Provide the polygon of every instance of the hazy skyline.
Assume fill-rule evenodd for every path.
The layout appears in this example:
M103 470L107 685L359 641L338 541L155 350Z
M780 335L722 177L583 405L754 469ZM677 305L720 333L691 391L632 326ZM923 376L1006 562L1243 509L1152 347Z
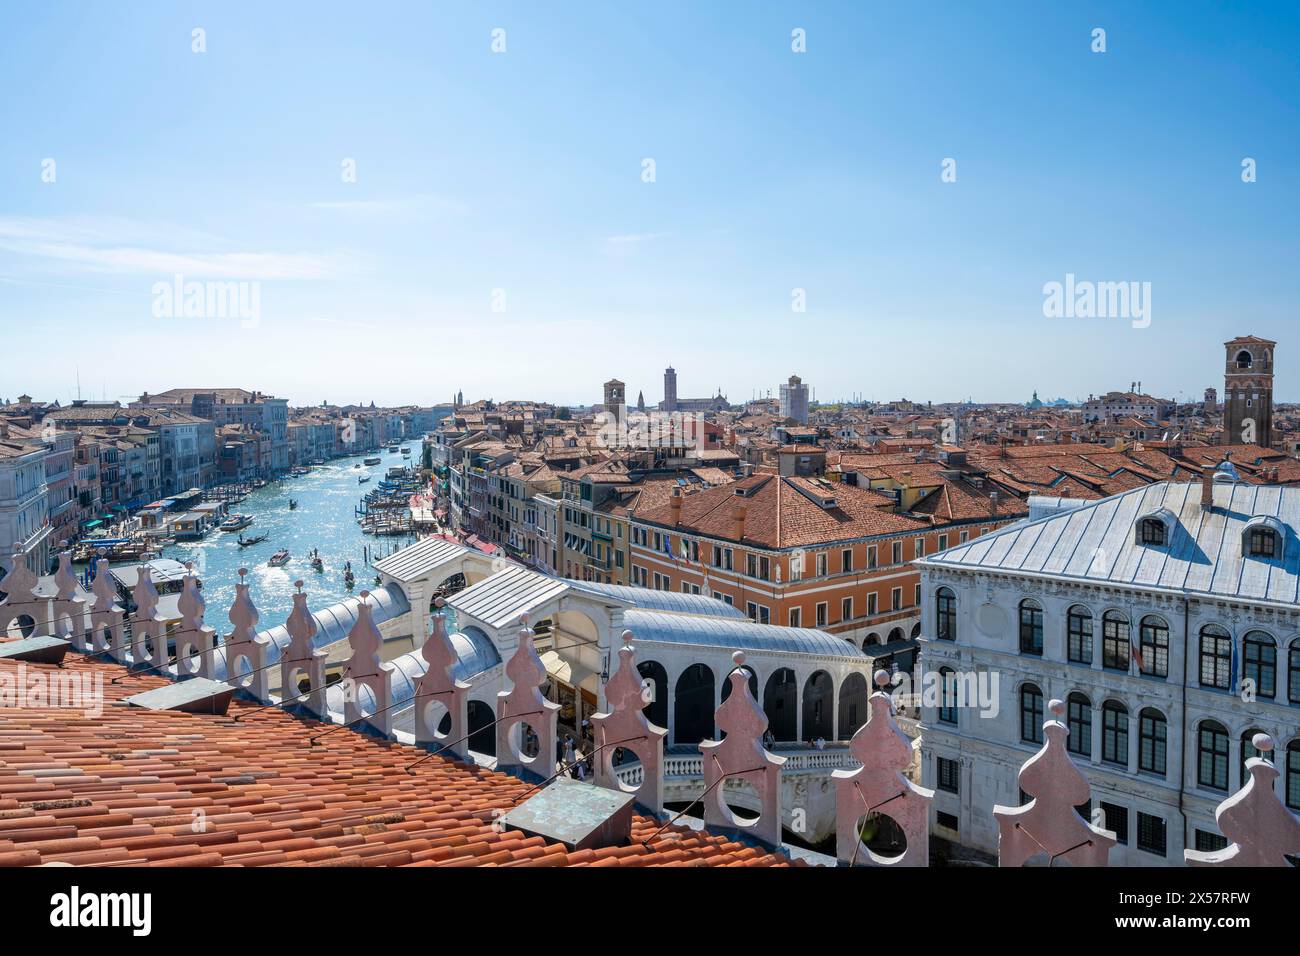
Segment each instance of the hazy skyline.
M665 365L675 365L683 398L724 392L737 403L798 373L824 402L841 398L1003 401L1084 397L1142 381L1146 392L1190 401L1223 384L1223 341L1247 333L1278 340L1276 399L1300 401L1300 341L1294 340L1300 198L1300 12L1294 5L1075 5L938 3L920 7L658 4L624 9L489 3L462 10L415 4L134 4L125 9L54 3L0 10L0 80L8 90L0 149L0 323L8 353L0 396L74 397L124 399L173 387L256 387L300 403L444 403L454 395L592 404L610 376L657 404ZM1073 275L1084 281L1151 283L1149 327L1122 319L1045 318L1043 286ZM156 285L188 280L257 283L258 319L158 317ZM1105 29L1106 52L1092 52L1094 28ZM794 29L806 31L806 53L791 50ZM1242 182L1244 159L1254 161L1258 181ZM956 160L956 182L941 180L946 159Z

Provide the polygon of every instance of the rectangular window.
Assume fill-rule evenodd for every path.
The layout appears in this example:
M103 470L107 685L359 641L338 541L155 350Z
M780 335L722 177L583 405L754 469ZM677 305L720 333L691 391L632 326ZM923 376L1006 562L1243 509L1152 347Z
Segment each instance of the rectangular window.
M919 538L915 540L914 551L914 557L919 558L923 557L925 553L925 543L923 538Z
M938 550L945 550L948 546L948 534L942 534L938 536Z
M755 602L747 602L746 611L747 616L752 620L757 621L757 606Z
M816 572L817 576L822 577L826 576L828 572L827 563L827 553L818 553L816 556Z
M872 616L878 613L878 596L876 592L869 592L867 596L867 615Z
M853 601L852 597L847 597L842 600L842 614L841 612L842 621L846 622L852 620L853 616Z
M789 626L794 627L801 627L801 607L794 607L789 610Z
M959 533L959 543L967 543L969 538L969 531L964 530Z
M896 565L902 563L902 542L894 542L892 545L892 563Z
M1195 832L1195 850L1202 852L1215 852L1226 849L1228 845L1227 839L1220 834L1207 831L1198 828Z
M1138 827L1137 845L1139 849L1162 857L1166 856L1166 824L1163 818L1152 815L1139 811L1137 815Z
M816 606L816 627L824 627L827 623L828 610L826 602L819 602Z
M936 821L937 825L954 832L958 832L958 818L954 815L943 812L937 812L936 817Z
M902 592L902 588L896 587L891 590L891 610L900 610L902 605L902 600L901 596Z
M955 794L959 793L959 765L958 761L945 758L937 757L937 788L941 790Z
M874 569L878 566L877 549L874 545L867 548L867 565L868 569Z
M1128 845L1128 808L1103 801L1100 805L1104 815L1104 828L1115 833L1118 845Z
M851 549L844 549L841 553L842 572L847 573L853 571L853 555Z

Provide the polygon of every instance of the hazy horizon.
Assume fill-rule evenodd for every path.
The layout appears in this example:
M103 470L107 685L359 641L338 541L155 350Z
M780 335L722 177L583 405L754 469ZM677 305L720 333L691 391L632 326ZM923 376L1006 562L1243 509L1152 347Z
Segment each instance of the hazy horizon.
M1300 343L1290 341L1298 292L1300 9L1292 5L1137 7L1116 2L1059 8L1018 1L987 10L956 2L866 9L854 3L733 8L668 2L649 8L539 8L518 2L435 10L421 4L134 4L127 9L58 3L0 9L0 81L11 91L0 148L0 324L9 356L0 395L60 399L122 400L175 387L255 387L299 404L443 404L454 396L593 404L611 376L658 404L664 366L676 366L680 397L726 396L737 405L799 374L825 404L841 399L1004 402L1079 398L1130 387L1184 402L1223 387L1224 341L1247 333L1278 340L1276 400L1300 399ZM1146 288L1141 317L1047 318L1045 286L1068 280ZM230 281L257 298L256 320L193 314L159 296L179 276L206 289Z

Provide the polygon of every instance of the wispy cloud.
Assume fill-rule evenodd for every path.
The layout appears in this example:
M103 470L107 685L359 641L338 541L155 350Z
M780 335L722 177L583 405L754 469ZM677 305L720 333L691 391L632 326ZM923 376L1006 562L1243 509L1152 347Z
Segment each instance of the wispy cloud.
M342 256L332 254L240 250L234 242L170 223L153 223L120 219L41 219L0 216L0 251L37 262L58 273L137 274L154 275L179 273L196 278L213 277L236 279L325 279L339 277L349 269Z
M635 233L611 236L605 239L605 243L616 246L622 246L653 241L669 237L672 233L666 232L651 232L649 233Z
M444 213L460 215L469 212L469 207L460 201L428 193L421 193L403 197L375 199L317 201L307 204L310 209L333 212L368 218L386 218Z

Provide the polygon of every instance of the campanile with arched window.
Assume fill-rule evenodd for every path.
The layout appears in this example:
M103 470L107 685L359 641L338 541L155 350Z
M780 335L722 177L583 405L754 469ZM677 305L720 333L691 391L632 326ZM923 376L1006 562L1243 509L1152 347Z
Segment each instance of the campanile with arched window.
M1232 444L1256 444L1267 448L1271 443L1274 342L1253 336L1243 336L1225 343L1226 354L1224 412L1225 442Z

